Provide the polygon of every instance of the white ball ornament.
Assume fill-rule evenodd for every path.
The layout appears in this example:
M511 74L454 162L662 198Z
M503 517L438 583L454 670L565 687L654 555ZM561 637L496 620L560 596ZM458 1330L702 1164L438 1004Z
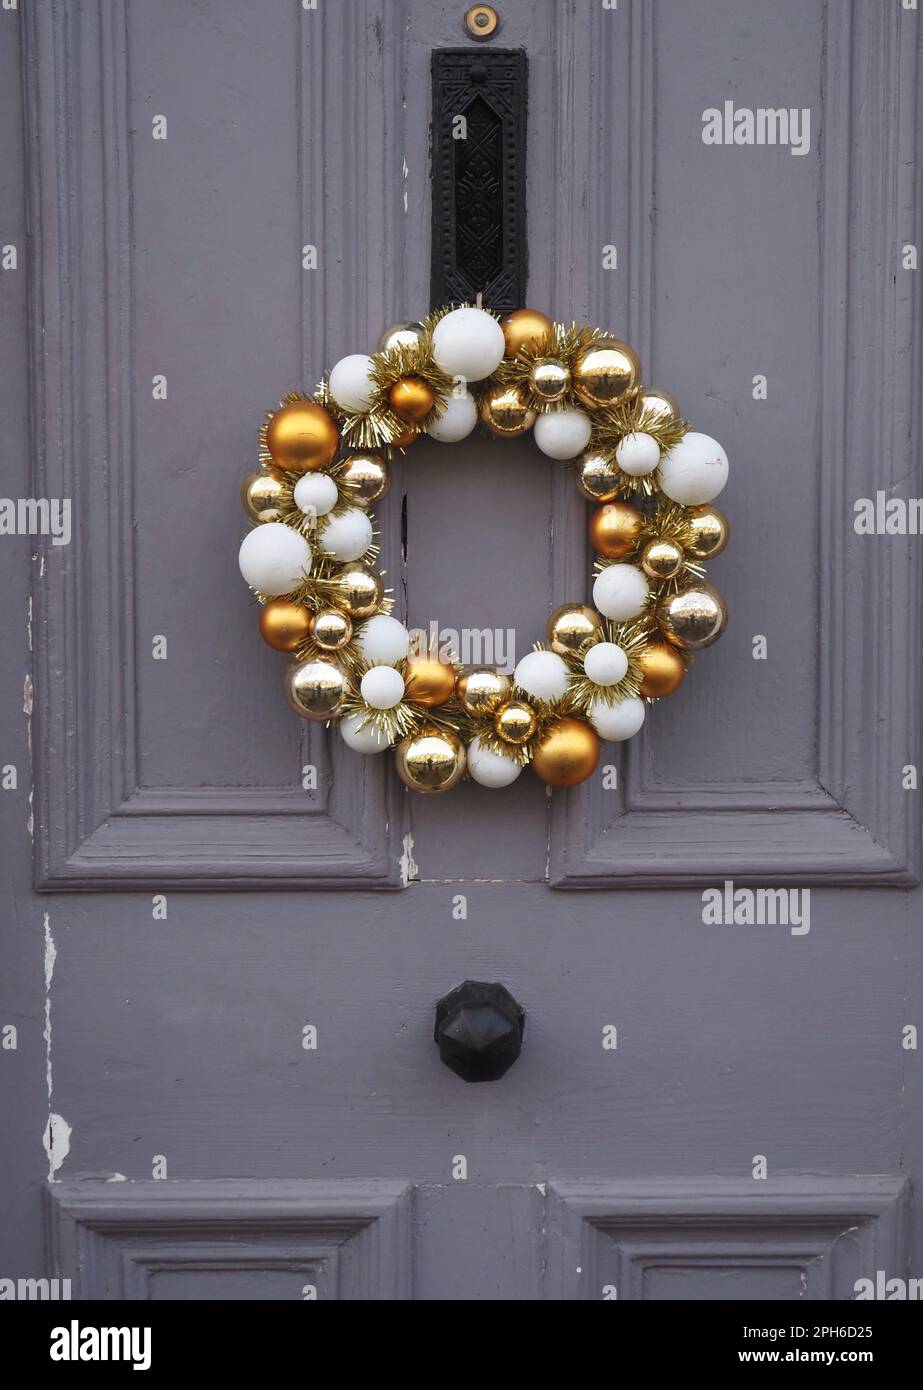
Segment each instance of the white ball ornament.
M335 402L345 409L360 412L367 410L371 406L375 387L370 375L371 358L364 354L351 354L339 360L329 372L329 391Z
M623 437L616 448L616 463L623 472L632 477L648 476L656 469L660 461L660 448L655 438L645 432L636 432Z
M398 661L406 657L409 650L409 634L405 626L390 615L379 614L370 618L363 628L359 638L359 648L366 661L370 663L382 663Z
M338 488L334 479L325 473L309 472L299 478L293 490L295 505L305 514L319 516L327 515L336 504L338 497Z
M640 613L649 596L648 582L642 570L634 565L617 563L604 567L596 577L593 587L593 602L598 611L606 617L621 622L627 621Z
M569 680L568 667L562 658L554 652L540 650L528 653L516 665L514 676L515 684L528 694L538 699L545 700L559 699L565 694Z
M432 343L433 357L439 367L449 375L471 381L479 381L490 375L500 363L505 353L505 339L499 322L484 310L474 307L464 307L449 312L440 319L433 330Z
M628 669L628 659L622 648L615 643L601 642L590 647L585 654L583 664L586 677L595 684L603 686L615 685L623 679Z
M477 404L469 391L457 395L453 394L445 399L443 413L428 428L426 432L439 442L454 443L468 436L476 425L478 417Z
M710 436L696 432L690 432L661 459L659 476L661 489L671 500L686 506L703 504L713 500L722 490L727 482L729 466L727 457L721 445Z
M589 715L591 723L603 740L618 742L630 738L639 731L644 722L646 710L644 701L636 697L632 697L610 705L603 699L598 699L592 703Z
M471 778L480 785L494 789L499 789L511 785L519 776L522 770L521 765L512 758L498 753L484 746L479 737L475 737L467 748L467 768Z
M258 526L245 537L239 552L239 567L244 580L256 591L272 597L289 593L298 587L311 564L311 549L306 539L297 531L282 523L268 522Z
M372 542L373 530L371 521L364 510L357 508L350 508L339 515L331 517L319 538L319 545L324 554L331 558L344 562L357 560L365 554Z
M376 709L390 709L397 705L403 697L405 690L404 678L392 665L371 666L363 676L360 683L361 695L367 704Z
M592 428L590 418L582 411L575 409L565 409L560 411L539 414L534 425L534 438L539 449L548 456L557 460L568 460L574 458L584 450L589 442Z
M360 727L365 716L357 714L345 717L339 721L338 728L343 741L354 751L364 754L372 754L384 751L391 745L386 735L371 723L366 724L365 727Z

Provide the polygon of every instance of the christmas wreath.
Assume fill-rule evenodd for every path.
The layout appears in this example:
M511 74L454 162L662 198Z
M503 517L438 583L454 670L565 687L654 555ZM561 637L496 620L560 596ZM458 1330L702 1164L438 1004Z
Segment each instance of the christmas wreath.
M534 310L520 309L501 321L484 307L467 305L440 310L421 323L397 323L384 332L375 353L349 355L336 363L312 396L292 393L267 416L260 433L260 467L244 481L241 500L254 525L240 546L240 571L261 605L260 630L268 645L288 655L283 684L290 706L303 718L335 724L348 747L367 755L394 747L397 770L407 787L426 794L447 791L465 775L488 788L510 785L528 764L545 784L570 787L590 777L598 762L601 740L621 741L639 732L649 704L676 691L695 651L714 643L727 623L724 601L704 577L703 562L720 554L728 540L728 521L712 503L728 479L728 458L714 438L690 430L669 393L642 386L639 359L627 344L596 328L561 324ZM371 507L389 490L391 454L409 449L422 433L444 443L460 441L480 422L494 435L510 439L531 430L539 450L574 469L577 487L593 504L588 532L596 555L591 603L569 602L550 614L546 636L506 674L494 668L465 669L446 651L412 650L409 631L396 617L377 562Z

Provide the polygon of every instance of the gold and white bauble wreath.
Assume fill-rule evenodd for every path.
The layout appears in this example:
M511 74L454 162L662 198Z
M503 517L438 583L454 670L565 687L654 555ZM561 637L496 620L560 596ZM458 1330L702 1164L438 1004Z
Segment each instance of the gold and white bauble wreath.
M728 459L714 438L690 430L669 393L642 386L639 359L628 345L596 328L559 325L540 312L522 308L502 320L477 305L439 310L423 322L389 327L372 355L352 354L337 362L312 397L293 393L268 415L260 435L260 469L245 480L241 497L254 526L240 546L240 571L261 604L260 631L270 646L288 655L283 685L290 705L303 718L335 724L349 747L367 755L394 747L398 773L410 789L427 793L447 791L465 775L487 787L509 786L527 764L549 786L574 786L594 773L602 740L621 741L638 733L650 703L673 693L683 679L693 653L718 639L726 622L725 602L704 577L702 562L719 555L728 540L728 521L712 503L727 481ZM547 640L522 657L511 676L486 667L467 671L443 651L411 652L409 630L395 618L377 561L371 507L389 490L391 454L409 448L422 433L447 444L467 437L480 421L497 437L513 438L531 430L540 451L573 467L578 488L593 503L588 532L596 554L591 605L575 601L558 608L547 621Z

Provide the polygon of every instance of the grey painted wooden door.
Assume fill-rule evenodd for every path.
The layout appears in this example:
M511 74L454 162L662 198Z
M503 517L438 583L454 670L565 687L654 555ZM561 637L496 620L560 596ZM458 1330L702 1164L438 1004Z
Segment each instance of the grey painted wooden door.
M502 42L530 54L529 302L558 316L607 324L637 345L647 374L730 454L733 544L711 573L732 607L730 631L625 753L605 752L617 775L553 797L531 776L501 794L466 785L444 800L411 801L382 759L359 759L290 715L237 573L238 490L264 409L347 352L370 350L384 324L428 309L428 73L431 48L462 43L462 0L33 0L0 10L2 54L4 494L73 500L73 537L0 537L5 603L2 720L4 896L0 1079L4 1094L1 1275L72 1277L75 1295L141 1298L852 1299L859 1279L923 1273L911 1245L909 1185L923 1163L919 858L919 537L856 533L858 499L913 501L919 482L918 115L919 14L901 0L501 0ZM587 593L584 508L566 475L524 442L477 440L411 450L381 511L382 551L400 610L415 626L512 631L521 654L539 637L551 606ZM466 977L504 981L527 1010L524 1054L500 1083L468 1087L441 1065L432 1040L433 1001ZM702 892L779 887L802 925L710 922ZM785 109L788 143L736 142L749 113Z

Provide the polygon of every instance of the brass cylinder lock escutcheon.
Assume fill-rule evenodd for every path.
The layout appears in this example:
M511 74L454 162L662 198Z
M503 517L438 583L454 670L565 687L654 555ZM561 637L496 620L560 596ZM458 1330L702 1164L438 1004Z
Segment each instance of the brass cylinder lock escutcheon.
M466 29L471 38L482 41L491 38L498 32L500 25L500 18L498 12L492 6L485 4L479 4L471 7L466 11L464 21Z

